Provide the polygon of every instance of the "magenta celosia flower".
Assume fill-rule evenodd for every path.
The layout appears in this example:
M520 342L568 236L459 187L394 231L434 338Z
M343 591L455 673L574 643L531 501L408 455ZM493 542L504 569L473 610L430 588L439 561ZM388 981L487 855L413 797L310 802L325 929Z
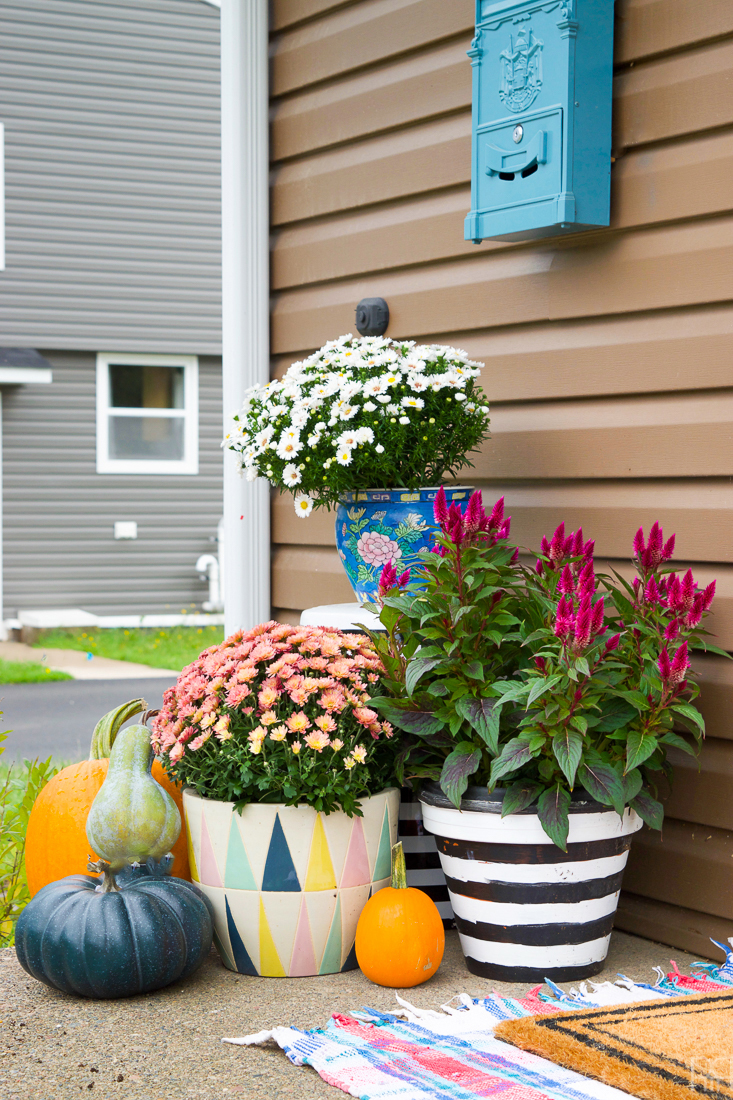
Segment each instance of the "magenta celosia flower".
M619 633L617 633L607 640L605 646L605 653L609 653L616 650L619 647L621 636Z
M575 621L573 602L570 597L563 596L558 605L554 629L555 635L560 638L566 638L573 632Z
M604 598L602 597L593 605L592 622L592 634L596 635L603 632L604 626L604 617L605 609Z
M535 571L537 575L542 576L544 572L544 565L541 559L539 558L536 560Z
M559 580L557 589L558 593L565 595L572 595L575 590L575 581L570 566L564 566Z
M669 678L670 682L675 685L679 685L684 681L687 669L690 665L688 654L687 642L683 642L672 660Z
M447 500L444 488L441 486L436 496L434 503L434 518L437 525L444 531L447 524L448 518Z
M677 619L672 619L667 625L664 632L665 641L671 641L675 640L679 633L679 624Z
M644 590L644 602L651 604L656 604L660 602L660 593L655 578L651 574Z
M548 549L548 556L554 562L561 561L565 553L565 545L564 522L561 522L554 533Z
M657 666L663 683L667 683L669 681L671 673L671 663L666 646L661 652L657 660Z

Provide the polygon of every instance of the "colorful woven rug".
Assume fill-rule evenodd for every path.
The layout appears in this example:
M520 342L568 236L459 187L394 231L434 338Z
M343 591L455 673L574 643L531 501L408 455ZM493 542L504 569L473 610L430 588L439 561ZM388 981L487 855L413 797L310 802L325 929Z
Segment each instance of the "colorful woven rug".
M551 983L531 990L521 1000L492 994L479 1000L460 995L457 1005L446 1005L439 1011L417 1009L397 995L400 1008L389 1014L370 1009L352 1010L349 1016L334 1014L325 1028L305 1031L289 1027L278 1027L245 1037L222 1041L247 1046L274 1040L296 1066L311 1065L326 1082L361 1100L472 1100L477 1097L499 1097L503 1100L628 1100L628 1093L503 1042L493 1034L498 1023L530 1017L569 1021L591 1009L653 1001L666 1006L695 995L730 993L733 989L733 938L729 949L718 944L728 954L724 966L707 963L694 964L694 975L683 976L676 967L665 975L660 969L655 984L635 983L621 976L617 982L589 983L567 993ZM718 1094L701 1089L696 1095L718 1099ZM652 1100L662 1100L663 1093L656 1093ZM720 1094L721 1099L733 1100L728 1094Z
M733 1100L733 991L719 992L675 999L558 1015L551 1019L540 1017L502 1022L497 1029L497 1035L524 1050L533 1052L622 1089L646 1100L697 1100L702 1095L727 1100Z

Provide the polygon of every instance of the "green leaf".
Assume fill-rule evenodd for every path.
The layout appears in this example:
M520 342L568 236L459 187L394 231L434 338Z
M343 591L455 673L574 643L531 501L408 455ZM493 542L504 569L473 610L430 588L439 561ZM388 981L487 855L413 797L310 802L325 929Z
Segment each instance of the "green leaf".
M560 850L567 851L567 840L569 829L569 811L571 796L568 790L558 786L543 792L538 801L538 816L545 832Z
M593 727L600 733L612 732L625 726L628 722L636 717L637 713L636 709L618 699L614 699L611 704L611 708L605 712L598 723Z
M588 721L586 717L582 715L574 715L570 720L571 724L583 734L587 733L588 725Z
M616 771L609 765L595 762L591 764L584 762L578 772L578 778L587 792L601 804L613 806L617 813L623 814L625 803L623 786L620 778Z
M530 690L526 705L527 710L531 706L534 701L557 685L563 679L562 674L557 674L547 679L540 677L535 680Z
M630 806L637 812L644 822L652 828L657 830L661 830L664 816L664 809L662 804L650 795L648 789L644 789L630 802Z
M626 764L625 772L629 771L643 763L653 754L657 747L657 738L641 731L631 730L627 741Z
M622 778L622 783L626 805L634 799L641 789L643 781L642 774L637 768L626 773Z
M466 665L464 670L466 675L479 681L484 681L484 673L483 664L479 661L473 661Z
M543 789L542 784L531 780L513 782L507 789L504 796L501 816L504 817L511 813L517 813L531 805Z
M671 710L687 718L697 726L704 735L705 732L705 724L702 716L696 708L687 703L681 702L672 706Z
M431 712L414 709L407 710L400 707L392 700L388 700L381 698L370 700L370 704L386 716L392 724L405 731L420 737L428 737L438 732L444 728L445 723Z
M456 711L464 717L487 745L491 754L495 756L498 752L499 729L501 710L501 705L494 700L486 699L477 699L470 696L464 696L455 703Z
M501 754L492 764L490 779L490 786L494 787L500 778L516 770L535 756L539 750L533 750L527 742L518 738L514 738L505 745Z
M434 657L414 657L408 664L405 677L405 685L408 695L412 695L417 684L423 675L435 668L443 662L444 658L442 655Z
M587 677L590 675L590 671L587 659L581 656L576 659L575 664L576 669L583 675Z
M469 752L465 751L460 751L465 743L462 743L446 757L440 777L440 787L453 804L459 809L462 797L468 785L468 778L475 772L479 765L481 757L480 749L475 749Z
M571 728L566 727L554 736L552 744L554 755L571 788L574 786L576 773L582 757L584 742L582 734Z
M659 738L660 742L677 748L695 758L697 757L698 753L695 747L674 731L669 731Z

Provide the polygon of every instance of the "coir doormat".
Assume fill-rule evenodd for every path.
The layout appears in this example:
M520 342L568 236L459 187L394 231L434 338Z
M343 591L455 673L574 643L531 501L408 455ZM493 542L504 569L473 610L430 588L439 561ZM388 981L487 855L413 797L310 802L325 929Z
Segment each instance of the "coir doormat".
M595 1078L646 1100L733 1100L733 992L711 992L673 1000L644 1002L615 1008L589 1010L559 1015L534 1017L503 1022L495 1031L497 1037L575 1071Z

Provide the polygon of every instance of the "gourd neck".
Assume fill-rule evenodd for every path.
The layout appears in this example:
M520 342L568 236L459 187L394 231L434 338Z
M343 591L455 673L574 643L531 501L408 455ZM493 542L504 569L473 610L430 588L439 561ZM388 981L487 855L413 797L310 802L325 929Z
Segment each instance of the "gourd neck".
M405 889L408 887L406 874L406 865L402 842L401 841L392 847L391 852L391 885L393 889Z
M92 735L89 760L93 761L108 758L117 735L122 726L133 717L147 710L147 704L144 699L138 698L127 702L106 714L97 724Z

